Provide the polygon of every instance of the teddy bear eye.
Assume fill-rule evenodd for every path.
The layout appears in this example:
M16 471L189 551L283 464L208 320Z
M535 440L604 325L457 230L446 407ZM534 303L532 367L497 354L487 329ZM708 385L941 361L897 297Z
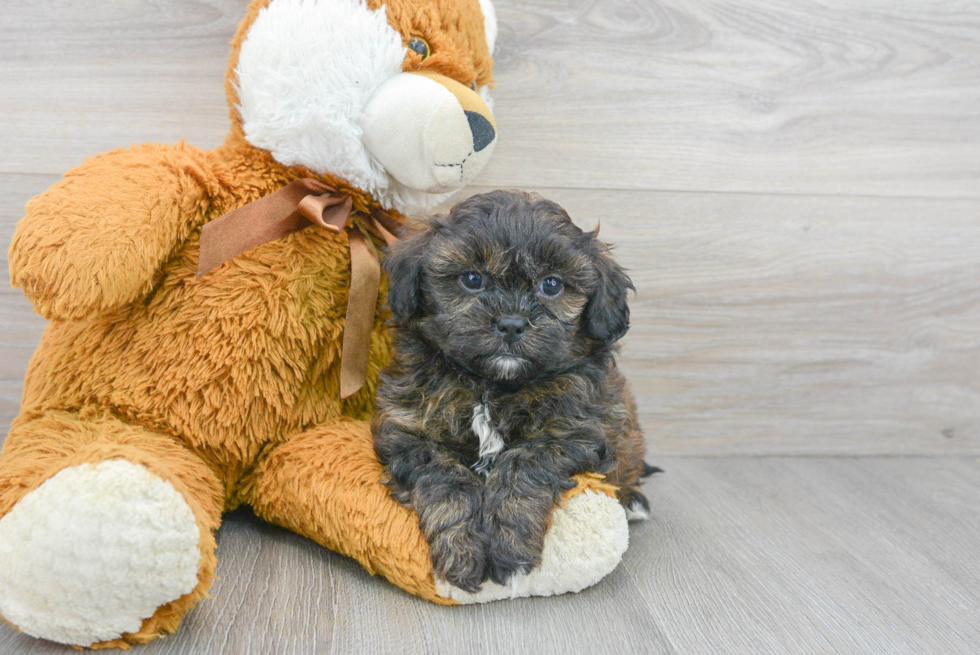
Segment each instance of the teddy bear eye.
M431 54L431 50L429 45L423 38L415 37L410 40L408 44L408 48L421 56L423 60L427 59Z
M540 286L541 293L546 296L553 297L557 296L562 291L563 283L560 278L553 276L548 276L541 281Z
M474 292L482 290L484 286L484 280L482 275L475 271L466 271L460 275L459 279L462 286L469 291Z

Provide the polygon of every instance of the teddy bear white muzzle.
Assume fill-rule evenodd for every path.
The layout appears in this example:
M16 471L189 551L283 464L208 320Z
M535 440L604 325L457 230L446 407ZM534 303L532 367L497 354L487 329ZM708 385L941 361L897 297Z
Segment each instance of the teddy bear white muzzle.
M362 116L363 142L370 154L400 183L410 188L432 193L441 193L455 190L469 183L482 169L491 157L496 141L496 127L490 110L476 92L445 76L426 72L399 73L383 83L367 102Z

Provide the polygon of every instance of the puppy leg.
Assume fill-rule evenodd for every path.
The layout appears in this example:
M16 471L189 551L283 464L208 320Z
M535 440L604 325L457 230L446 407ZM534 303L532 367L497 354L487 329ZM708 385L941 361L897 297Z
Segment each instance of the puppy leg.
M604 418L613 448L615 465L608 475L607 481L619 487L617 497L625 510L629 521L648 519L651 505L640 489L640 480L654 474L664 472L659 468L644 462L645 443L636 413L635 399L629 391L626 381L617 368L611 373L609 391L611 395Z
M481 481L475 473L463 465L449 452L432 443L404 433L376 435L376 448L389 476L387 483L395 499L416 510L422 531L429 543L434 575L464 590L475 593L486 578L486 556L487 540L481 528L480 516L483 493Z
M495 583L504 584L515 574L525 574L539 564L553 506L558 502L562 494L575 486L571 476L581 472L602 470L604 463L601 455L606 452L604 436L598 435L554 436L509 449L497 457L494 469L486 480L483 514L485 529L489 537L489 576Z
M628 487L619 489L617 493L617 498L622 505L626 512L628 521L645 520L649 518L650 510L650 505L648 500L638 487Z
M617 493L617 497L625 510L629 521L645 520L649 518L650 512L650 505L648 500L641 490L637 479L631 483L623 484ZM638 477L643 478L651 476L657 473L663 473L663 469L652 466L644 462L642 474Z

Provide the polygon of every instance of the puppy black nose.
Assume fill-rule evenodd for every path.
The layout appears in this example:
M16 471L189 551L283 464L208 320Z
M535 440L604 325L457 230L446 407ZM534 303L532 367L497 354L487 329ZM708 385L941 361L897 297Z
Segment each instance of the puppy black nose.
M496 330L503 338L505 342L512 343L519 339L525 331L527 324L526 318L516 316L501 316L496 320L495 325Z
M495 138L495 131L491 123L483 116L477 112L469 111L464 111L473 137L474 151L479 152L489 145Z

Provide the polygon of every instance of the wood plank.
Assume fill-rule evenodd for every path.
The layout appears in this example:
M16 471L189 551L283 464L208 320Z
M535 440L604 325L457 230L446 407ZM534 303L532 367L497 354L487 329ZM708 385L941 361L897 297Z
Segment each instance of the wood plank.
M530 186L917 196L980 197L980 6L956 1L895 2L891 0L800 2L753 0L738 2L545 0L497 3L501 34L496 70L500 145L478 183L489 186Z
M187 141L206 149L221 144L228 127L228 109L223 87L230 40L249 0L172 0L164 3L142 0L126 2L6 0L1 24L4 36L0 44L0 115L5 116L0 132L4 155L0 163L1 172L60 174L90 156L134 143Z
M855 460L834 458L774 459L719 458L711 460L666 460L667 473L653 485L654 520L634 530L631 547L617 572L631 577L677 652L778 653L975 653L980 646L977 619L980 608L980 568L974 555L980 522L977 500L980 464L977 460L900 458Z
M660 454L980 454L980 259L980 203L960 201L542 189L588 229L601 217L603 238L617 244L617 257L630 270L639 291L632 303L633 328L625 340L622 364L635 389L650 450ZM24 371L44 324L17 290L10 290L4 261L0 288L0 416L5 428L16 413ZM52 176L0 176L0 239L7 243L26 200L56 180Z
M219 577L209 598L192 611L177 634L139 649L146 654L351 653L565 653L569 652L724 653L755 655L762 652L825 653L975 653L980 646L980 567L975 556L980 527L980 462L970 458L663 458L667 472L645 485L655 507L653 520L631 527L631 545L621 566L595 587L577 595L519 600L476 607L440 608L410 597L347 560L291 533L263 524L245 511L228 516L219 538ZM0 651L35 655L67 650L20 635L4 625L0 627Z
M501 137L496 153L479 183L490 186L531 186L955 197L980 198L980 11L976 4L950 0L795 3L750 0L737 5L661 0L655 3L624 3L617 0L544 0L533 3L497 0L500 28L495 99ZM104 3L68 0L52 5L25 0L11 0L2 17L5 38L0 43L0 96L2 172L59 173L93 154L134 142L187 140L203 148L219 144L228 127L222 85L228 45L247 0Z

